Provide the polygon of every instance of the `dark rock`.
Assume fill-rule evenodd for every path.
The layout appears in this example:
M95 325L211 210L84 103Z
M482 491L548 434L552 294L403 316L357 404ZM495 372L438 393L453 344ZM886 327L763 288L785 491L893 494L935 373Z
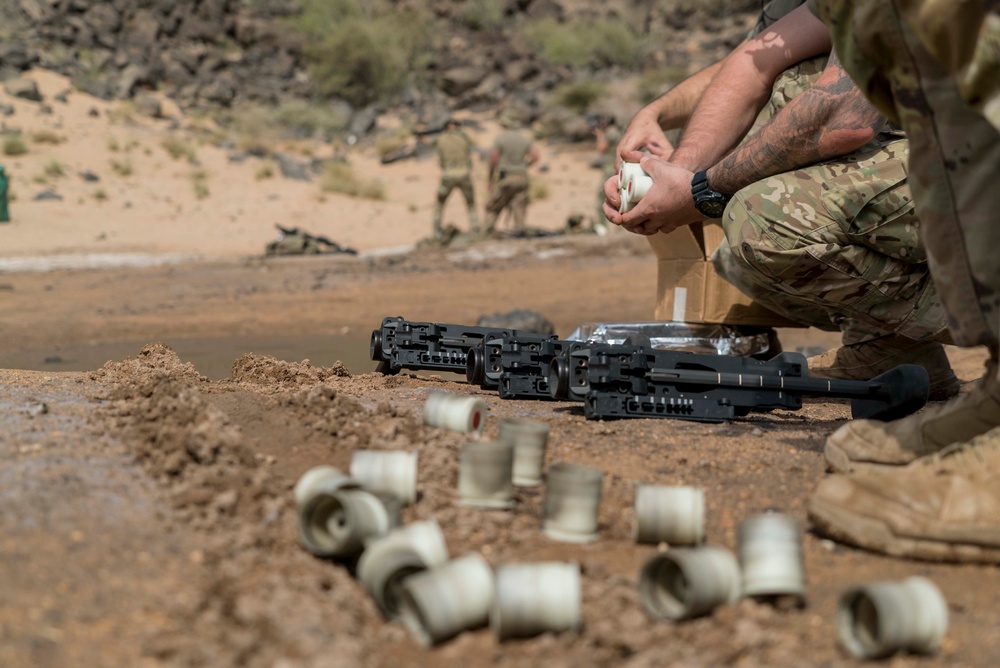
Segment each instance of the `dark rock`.
M28 69L39 62L40 58L36 50L13 43L0 44L0 63L5 67L9 67L15 70L23 71Z
M120 99L127 99L131 97L133 92L138 85L144 84L149 82L149 72L147 68L141 65L135 64L131 64L126 67L119 76L115 89L115 96Z
M91 107L88 112L88 116L93 117L99 117L100 115L100 111L95 107Z
M12 105L6 104L0 104L0 113L4 116L11 116L15 114L15 109Z
M121 16L111 3L93 3L83 16L93 33L95 42L104 47L110 49L116 48L117 42L117 33L122 28Z
M376 128L378 113L378 109L375 107L368 107L356 112L352 118L348 128L348 133L357 137L363 137Z
M54 111L51 105L47 104L41 104L38 108L38 113L44 115L53 115Z
M305 181L310 181L312 177L310 173L309 164L298 160L292 156L286 153L275 153L273 156L276 161L283 176L291 179Z
M486 75L486 71L483 68L471 66L458 66L450 69L443 73L440 80L440 88L447 94L453 96L459 96L477 87Z
M54 191L50 190L44 190L37 194L33 199L35 201L47 201L51 200L55 201L59 201L63 199L63 197Z
M18 78L7 82L4 86L4 90L12 96L30 101L41 102L43 98L38 89L37 84L33 80L25 78Z
M210 82L200 88L197 95L203 100L207 102L227 106L232 102L236 95L236 89L231 76L229 73L223 73Z
M55 95L53 99L61 103L66 104L68 103L68 97L72 90L65 90Z
M79 176L86 182L97 182L101 179L97 174L91 171L88 170L81 172L80 171Z
M163 117L161 101L157 98L147 94L137 94L134 98L134 103L138 112L146 116L159 119Z

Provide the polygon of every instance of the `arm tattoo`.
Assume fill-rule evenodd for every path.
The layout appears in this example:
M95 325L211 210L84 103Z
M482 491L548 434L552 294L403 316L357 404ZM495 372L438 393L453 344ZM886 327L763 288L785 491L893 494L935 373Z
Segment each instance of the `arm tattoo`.
M769 176L837 157L859 148L876 135L886 120L864 96L840 65L832 51L829 61L819 83L791 100L768 124L725 157L709 174L713 189L732 194L749 184Z

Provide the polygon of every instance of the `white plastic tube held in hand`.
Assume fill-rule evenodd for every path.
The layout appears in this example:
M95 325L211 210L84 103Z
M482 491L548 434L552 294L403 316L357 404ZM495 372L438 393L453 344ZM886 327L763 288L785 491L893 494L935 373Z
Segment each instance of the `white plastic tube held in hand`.
M566 542L588 542L597 539L598 516L601 496L602 471L593 468L564 462L560 462L549 467L543 507L543 530L549 537Z
M357 564L357 577L370 593L388 620L398 617L401 603L401 583L407 577L415 573L439 566L447 562L449 557L443 534L438 524L432 520L414 523L396 529L384 536L369 541Z
M948 626L948 606L942 594L932 582L922 577L912 577L900 582L883 582L859 586L846 591L839 600L837 616L837 628L839 640L846 650L856 657L867 658L881 658L889 656L898 651L909 651L922 654L932 654L938 651Z
M743 575L743 596L766 599L773 598L794 597L800 605L805 603L805 580L800 530L796 519L783 514L769 512L748 518L739 525L738 532L739 558Z
M735 556L730 551L718 546L703 546L691 548L675 548L654 556L647 561L640 574L639 585L640 598L645 609L652 617L660 619L681 620L708 614L718 606L735 603L740 597L741 587L740 568Z
M484 425L487 408L485 401L479 397L459 395L442 391L433 391L428 397L424 406L424 424L457 432L479 435L482 431Z
M536 486L540 484L550 428L548 424L539 421L517 418L505 418L500 422L499 440L513 444L514 449L513 484L519 486Z
M704 491L700 488L680 486L661 486L639 485L635 491L635 501L633 527L633 537L636 542L654 544L665 542L671 545L698 545L704 540Z
M430 646L451 638L465 630L479 628L487 623L494 596L494 577L491 568L481 556L473 553L453 560L436 568L411 575L402 581L402 593L400 617L404 624L423 645Z
M379 497L360 489L341 489L331 492L314 488L313 493L305 498L304 502L298 507L298 532L300 543L314 555L328 557L355 557L363 551L365 540L387 533L397 520Z
M417 453L398 451L376 451L360 450L353 453L350 470L352 478L357 481L367 490L375 493L390 494L396 497L405 504L411 504L416 501L417 491Z
M580 631L581 623L581 580L579 563L546 563L505 565L497 568L495 582L496 590L494 602L490 612L490 626L500 640L521 637L529 637L548 632Z
M619 213L624 214L631 210L645 195L652 184L652 178L643 171L639 163L622 162L619 174L619 190L620 200Z
M501 441L469 441L462 446L459 457L459 479L458 483L459 501L461 505L485 508L497 508L504 509L513 507L515 503L512 476L514 449L510 443Z

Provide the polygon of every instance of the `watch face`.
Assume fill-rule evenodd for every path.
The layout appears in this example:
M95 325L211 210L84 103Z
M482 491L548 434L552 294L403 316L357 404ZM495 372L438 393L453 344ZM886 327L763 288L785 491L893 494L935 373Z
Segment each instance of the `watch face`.
M726 207L726 203L716 200L708 199L697 202L697 209L704 215L711 218L720 218L722 217Z

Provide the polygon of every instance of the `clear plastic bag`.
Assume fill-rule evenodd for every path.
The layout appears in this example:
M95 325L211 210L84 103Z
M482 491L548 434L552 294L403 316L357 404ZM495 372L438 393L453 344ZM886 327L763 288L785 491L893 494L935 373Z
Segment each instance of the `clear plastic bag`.
M711 354L768 358L780 353L775 330L765 327L751 327L717 324L699 324L679 322L635 322L631 323L582 323L567 339L571 341L589 341L601 343L645 345L653 348Z

